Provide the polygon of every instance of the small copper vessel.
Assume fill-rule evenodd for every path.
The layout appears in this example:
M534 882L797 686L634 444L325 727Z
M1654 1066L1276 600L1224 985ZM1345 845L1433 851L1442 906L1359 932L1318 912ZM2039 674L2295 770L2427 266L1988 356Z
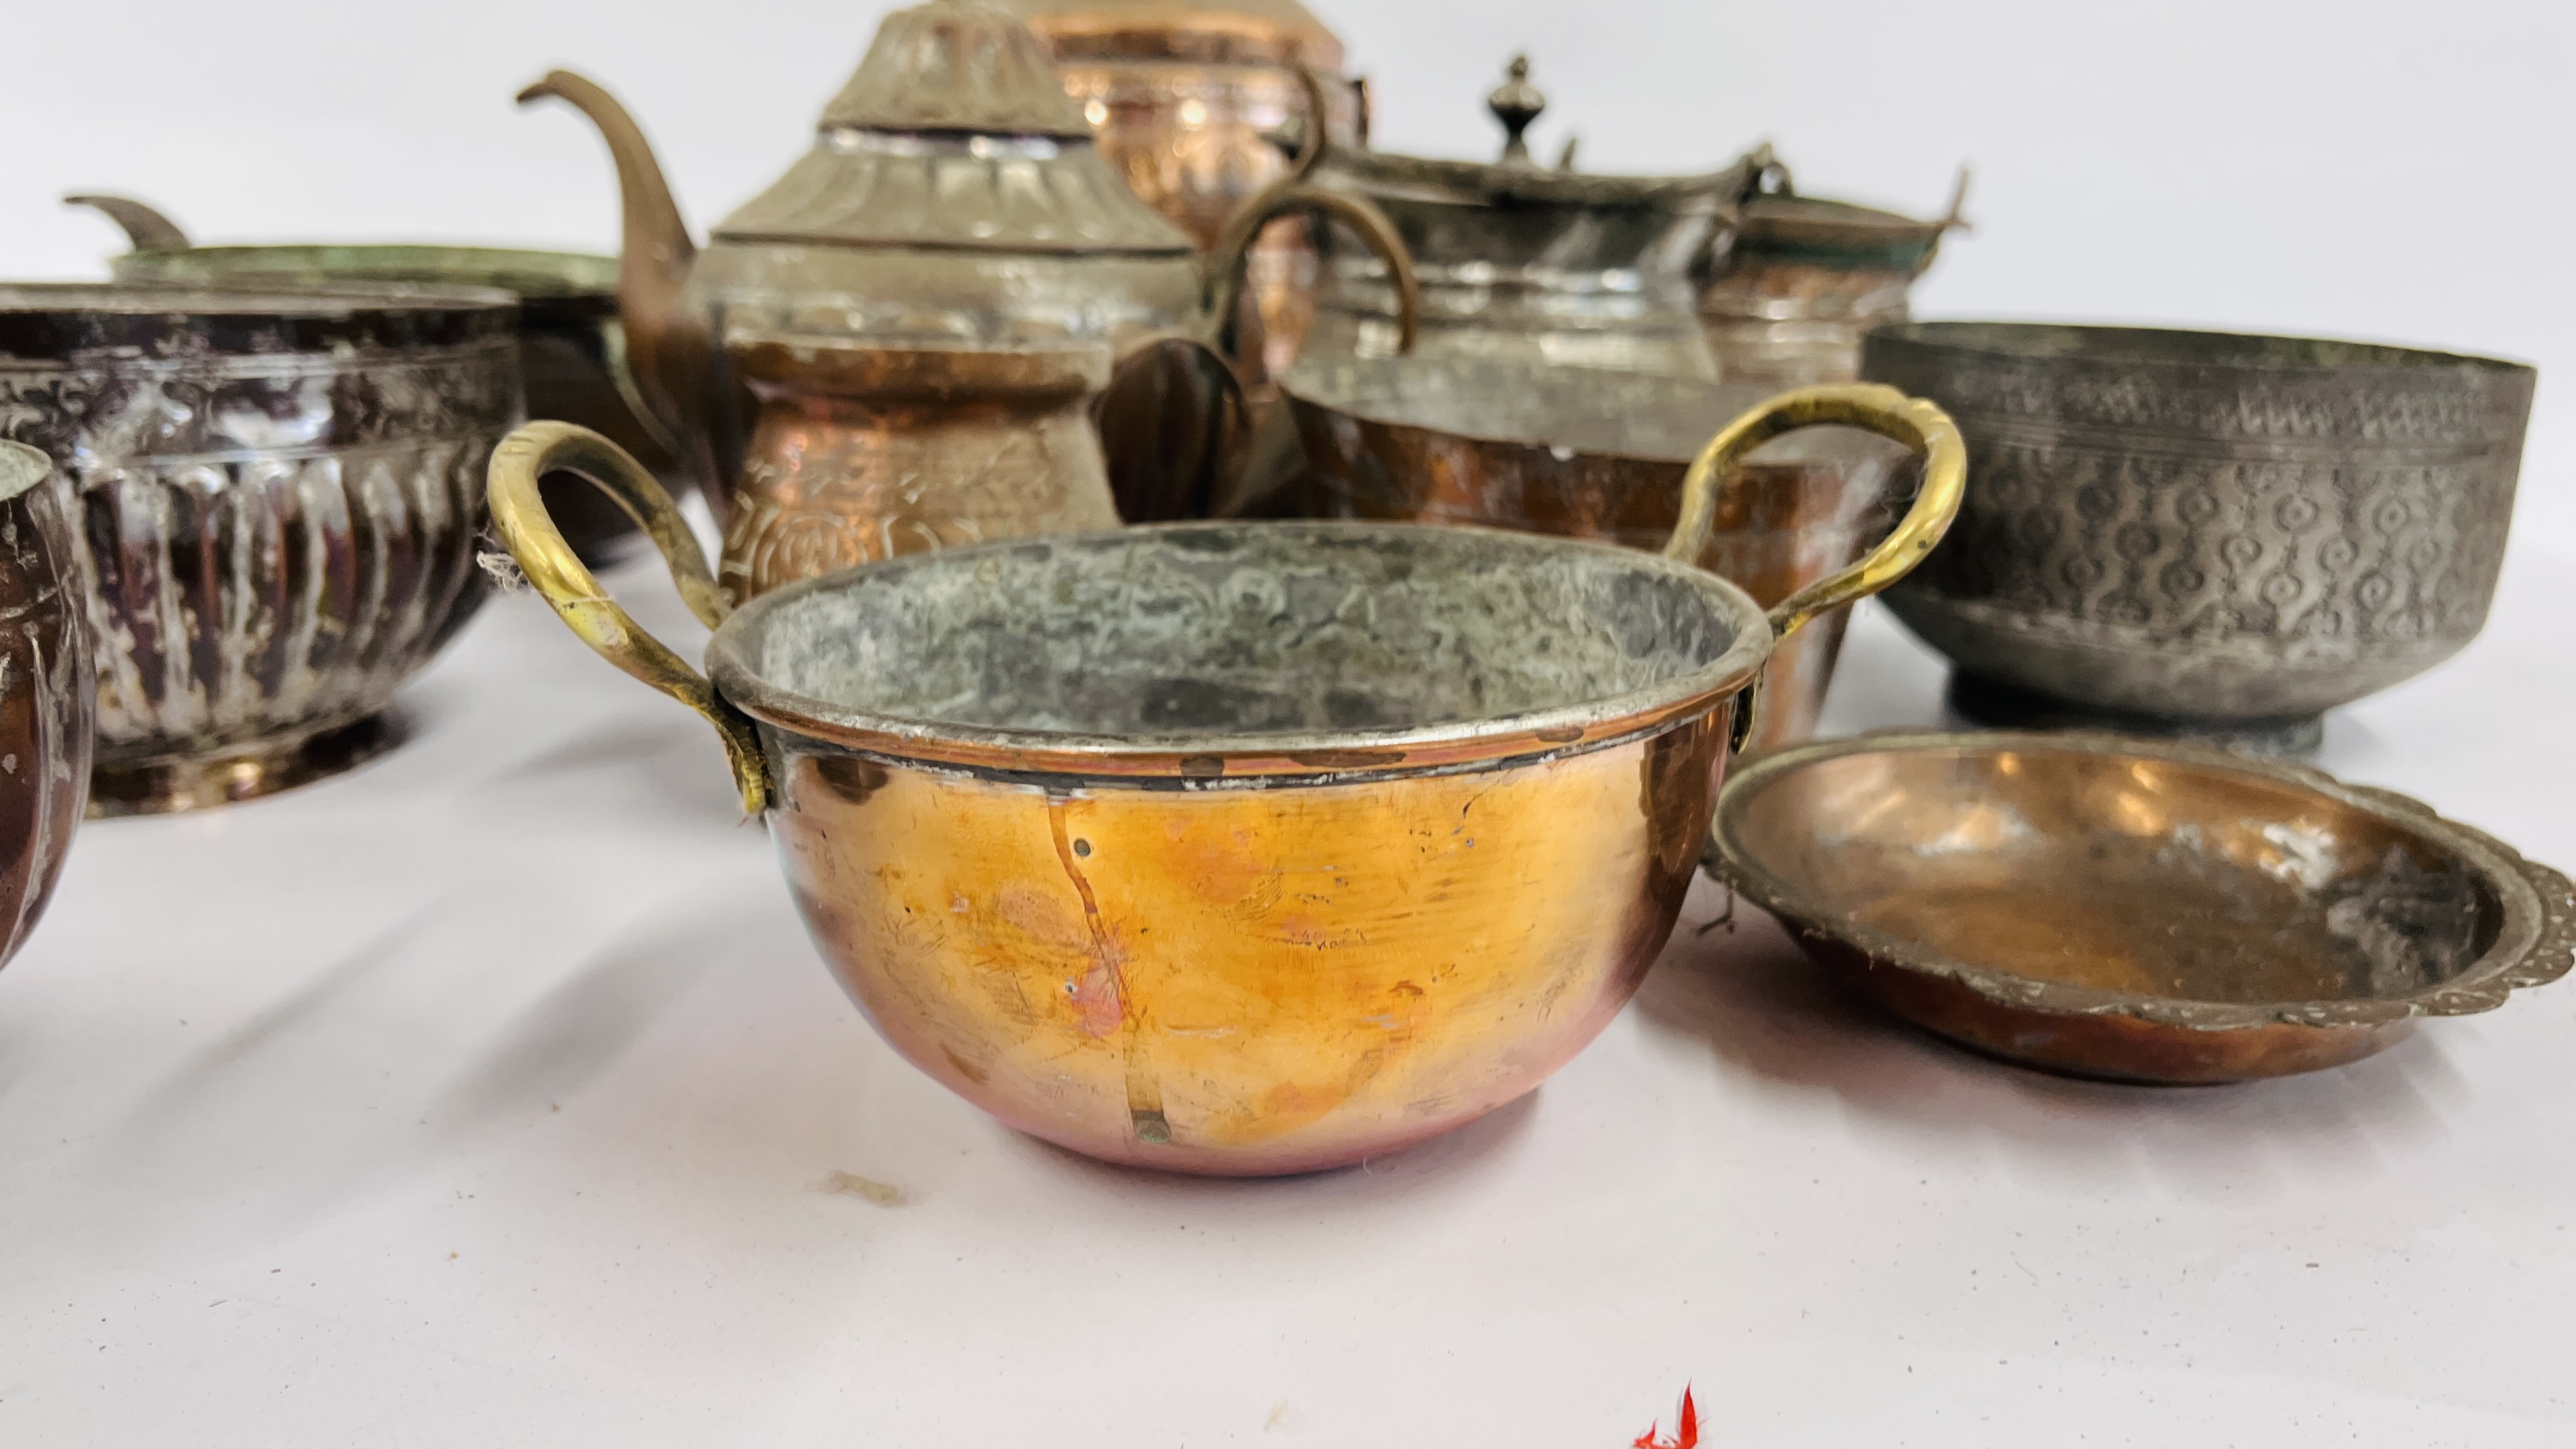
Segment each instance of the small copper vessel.
M620 303L641 392L723 488L728 514L722 578L745 599L795 578L916 549L1204 514L1241 466L1246 444L1241 383L1215 346L1235 306L1239 259L1264 217L1291 210L1326 209L1389 249L1391 267L1407 271L1388 226L1362 204L1292 185L1262 191L1220 255L1203 264L1189 237L1138 199L1106 161L1035 37L1008 11L973 0L938 0L889 15L854 77L825 110L813 150L771 188L720 223L703 253L691 245L640 130L606 91L558 71L521 95L568 99L598 123L618 165L627 218Z
M637 397L627 370L624 336L617 317L617 260L611 257L517 249L420 244L330 244L196 245L175 221L141 201L113 195L75 195L64 200L100 211L126 232L133 249L108 262L116 280L270 289L393 283L490 289L513 293L520 301L519 357L527 417L570 421L611 436L674 489L694 486L694 480L678 467L675 444ZM603 564L635 533L632 521L589 488L572 480L551 480L547 486L568 538L587 560Z
M1756 190L1741 201L1730 224L1720 229L1696 268L1697 310L1720 374L1724 379L1779 388L1851 381L1860 375L1862 338L1874 327L1910 318L1910 288L1934 262L1945 234L1970 226L1962 215L1969 177L1962 169L1944 217L1928 221L1844 202L1797 195L1787 168L1774 160L1756 176Z
M1011 1126L1108 1161L1217 1175L1284 1173L1344 1165L1436 1135L1527 1093L1586 1044L1630 997L1673 927L1754 684L1775 639L1901 575L1958 499L1965 458L1939 412L1879 388L1794 393L1729 426L1704 455L1666 555L1504 531L1345 523L1195 523L1010 542L894 558L782 588L732 611L663 491L601 438L555 424L530 425L495 454L494 521L531 582L596 653L709 718L725 741L745 810L765 816L816 947L883 1036L914 1065ZM1881 428L1927 454L1932 521L1766 613L1730 583L1693 566L1737 456L1787 429L1827 421ZM533 485L557 467L592 477L643 516L694 613L715 628L705 677L637 627L559 541Z
M1305 127L1314 109L1307 74L1338 75L1345 61L1342 42L1297 0L1229 0L1209 5L1182 0L1011 0L1052 54L1066 89L1094 127L1102 154L1142 199L1189 234L1201 250L1213 250L1242 205L1288 173L1289 164L1273 138ZM1308 219L1290 216L1268 224L1245 256L1248 314L1239 320L1237 368L1253 384L1293 362L1313 313L1317 260ZM1367 122L1365 87L1335 84L1322 89L1328 134L1343 145L1363 143Z
M2342 783L2312 769L2194 746L2105 735L1996 733L1868 736L1803 746L1753 761L1725 785L1710 861L1717 876L1782 920L1808 953L1914 1023L1995 1057L2075 1075L2149 1083L2220 1083L2319 1070L2363 1058L2402 1038L2418 1018L2494 1010L2515 990L2558 980L2576 959L2576 895L2567 878L2401 794Z
M1321 516L1492 526L1660 548L1680 514L1688 469L1708 437L1768 396L1770 390L1644 373L1547 366L1520 361L1424 357L1301 362L1283 382L1302 434L1311 502ZM1917 475L1902 447L1854 429L1820 428L1789 434L1744 457L1699 561L1769 607L1851 564L1893 527ZM1833 672L1847 617L1836 613L1782 642L1767 665L1762 708L1748 750L1767 750L1812 737Z
M51 458L31 447L0 440L0 965L5 965L39 921L82 817L90 778L94 687L80 582L74 570L74 541Z

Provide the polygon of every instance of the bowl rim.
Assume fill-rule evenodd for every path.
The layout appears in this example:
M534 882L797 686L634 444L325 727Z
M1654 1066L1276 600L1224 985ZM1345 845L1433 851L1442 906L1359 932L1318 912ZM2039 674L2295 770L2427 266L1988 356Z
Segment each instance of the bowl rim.
M2320 379L2362 374L2394 378L2430 370L2464 368L2514 377L2537 378L2537 365L2521 360L2378 339L2077 320L1962 317L1895 321L1873 327L1864 339L1864 347L1906 346L1932 353L2065 368L2098 368L2130 373L2202 375L2220 373L2279 379ZM2293 365L2257 365L2240 359L2150 355L2112 357L2054 355L1974 338L1998 336L2043 337L2075 335L2131 337L2156 341L2201 340L2309 344L2355 349L2355 357L2342 362ZM2184 385L2201 386L2186 377Z
M1776 916L1791 932L1838 942L1863 953L1872 964L1948 981L2001 1006L2047 1014L2124 1016L2191 1030L2236 1030L2275 1024L2324 1028L2375 1026L2415 1017L2472 1014L2498 1008L2514 990L2555 982L2576 964L2576 891L2564 874L2529 861L2495 837L2443 817L2412 797L2376 787L2349 784L2313 767L2200 746L2093 732L1892 730L1793 747L1750 760L1723 783L1705 863L1715 877ZM2310 791L2438 844L2475 869L2501 905L2504 920L2491 947L2457 976L2405 996L2283 1002L2218 1002L2121 992L2039 979L1958 959L1870 926L1801 893L1759 864L1736 832L1741 805L1767 784L1810 765L1866 754L1994 754L2037 750L2166 761L2232 773Z
M1340 356L1324 359L1302 358L1276 380L1293 410L1355 420L1372 426L1455 441L1464 445L1556 454L1568 462L1577 457L1676 469L1687 468L1703 445L1735 419L1785 390L1758 384L1598 367L1564 366L1502 358ZM1480 375L1524 374L1536 380L1563 382L1566 374L1657 390L1669 397L1707 401L1716 420L1687 452L1630 447L1598 448L1562 444L1539 435L1547 429L1513 418L1497 417L1492 427L1470 431L1444 427L1401 413L1403 403L1382 398L1335 397L1324 382L1338 368L1374 379L1437 371L1472 380Z
M1774 643L1765 610L1733 583L1692 565L1604 542L1473 526L1341 521L1195 521L992 542L877 561L783 586L746 603L716 630L706 652L711 679L727 702L774 728L898 763L945 765L1003 777L1091 778L1169 788L1206 789L1249 783L1271 786L1470 771L1586 753L1667 731L1716 709L1758 676ZM1714 659L1672 679L1602 699L1446 724L1380 729L1116 735L974 726L880 713L786 690L761 678L748 644L767 616L801 598L840 589L873 572L922 567L969 567L978 556L1036 545L1098 544L1149 535L1288 530L1316 535L1485 535L1528 550L1593 550L1633 569L1693 588L1739 625L1731 645Z

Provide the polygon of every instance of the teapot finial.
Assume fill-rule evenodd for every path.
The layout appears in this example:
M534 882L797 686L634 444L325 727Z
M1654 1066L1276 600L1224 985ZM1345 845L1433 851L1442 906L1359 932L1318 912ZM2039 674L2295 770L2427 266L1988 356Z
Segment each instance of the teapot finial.
M1530 165L1531 157L1524 134L1545 108L1547 98L1527 80L1530 67L1526 54L1514 55L1509 65L1507 81L1488 97L1488 107L1507 130L1507 141L1501 160L1506 165Z

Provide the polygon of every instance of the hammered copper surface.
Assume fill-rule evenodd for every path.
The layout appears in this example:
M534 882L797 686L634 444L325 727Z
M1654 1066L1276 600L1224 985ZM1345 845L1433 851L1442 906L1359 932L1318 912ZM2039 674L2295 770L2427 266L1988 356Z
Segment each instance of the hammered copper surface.
M73 571L74 544L50 459L30 447L0 441L0 964L4 966L38 923L83 814L89 781L94 680L90 669L79 582Z
M1859 967L1863 986L1904 1016L1995 1055L2078 1074L2157 1082L2214 1082L2306 1071L2363 1056L2395 1039L2416 1016L2491 1010L2512 988L2554 981L2576 955L2576 900L2565 878L2399 795L2346 786L2316 772L2204 750L2097 735L1885 736L1806 747L1751 765L1725 794L1715 835L1721 874L1787 922L1819 960Z
M1685 471L1707 439L1767 396L1764 390L1634 373L1427 358L1305 363L1283 381L1299 424L1319 510L1326 516L1496 526L1660 549L1677 519ZM1746 458L1728 490L1701 564L1736 583L1766 608L1852 562L1893 523L1914 476L1902 447L1852 429L1825 429L1783 437ZM1822 708L1847 620L1837 613L1779 645L1766 672L1764 705L1750 749L1768 749L1810 738Z
M1879 329L1865 344L1866 373L1933 398L1955 414L1975 460L1968 501L1953 539L1887 603L1911 629L1955 661L1953 702L2000 725L2079 719L2126 732L2206 734L2284 750L2314 746L2323 712L2423 672L2462 648L2482 628L2502 560L2535 382L2532 368L2499 360L2346 342L2148 329L1944 322Z
M719 577L742 600L786 583L898 554L1013 537L1111 528L1119 522L1087 404L1108 379L1107 357L1096 351L863 350L772 341L738 348L734 363L762 404L728 522Z
M384 711L398 685L444 644L482 598L474 544L482 523L482 473L492 445L519 417L515 306L505 293L396 287L260 293L124 284L0 287L0 432L46 451L61 469L97 652L97 750L91 809L108 813L178 809L260 794L309 777L305 746Z

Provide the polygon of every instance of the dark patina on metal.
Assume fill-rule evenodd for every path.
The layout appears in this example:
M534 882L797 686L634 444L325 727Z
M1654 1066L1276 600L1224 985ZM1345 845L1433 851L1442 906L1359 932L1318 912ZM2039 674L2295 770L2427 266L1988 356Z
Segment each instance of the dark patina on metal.
M1952 700L1966 714L1995 724L2088 723L2134 732L2194 735L2289 752L2315 746L2323 712L2423 672L2462 648L2483 626L2502 558L2533 392L2535 370L2515 362L2353 342L2132 328L1942 322L1880 329L1865 343L1865 375L1931 398L1957 419L1973 458L1969 497L1948 543L1886 600L1902 621L1957 663Z

